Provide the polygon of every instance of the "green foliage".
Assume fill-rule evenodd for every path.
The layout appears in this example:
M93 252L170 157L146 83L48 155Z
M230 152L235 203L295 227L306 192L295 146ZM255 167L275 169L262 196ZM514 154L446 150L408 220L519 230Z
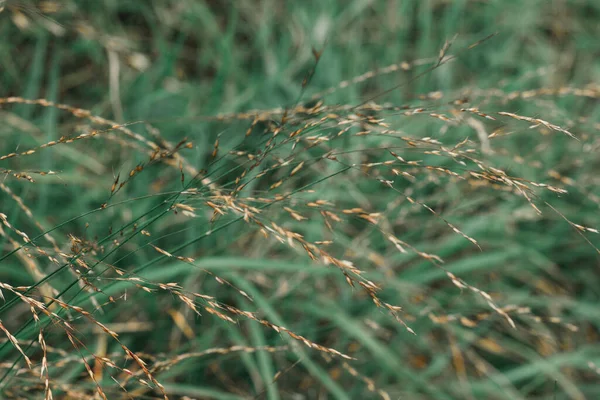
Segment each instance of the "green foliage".
M269 1L7 1L0 17L0 66L0 287L5 301L0 306L0 386L2 397L109 398L306 398L456 399L595 398L600 371L598 291L598 190L599 71L597 48L599 3L592 1Z

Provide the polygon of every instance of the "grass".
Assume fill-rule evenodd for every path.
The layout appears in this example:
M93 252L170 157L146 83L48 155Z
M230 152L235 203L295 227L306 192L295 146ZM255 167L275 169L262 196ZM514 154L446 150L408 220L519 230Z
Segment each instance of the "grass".
M325 398L442 399L465 398L596 398L600 364L598 294L598 116L597 19L600 9L594 1L468 1L234 2L182 1L143 2L7 1L0 17L0 54L0 287L5 301L0 306L0 388L5 398Z

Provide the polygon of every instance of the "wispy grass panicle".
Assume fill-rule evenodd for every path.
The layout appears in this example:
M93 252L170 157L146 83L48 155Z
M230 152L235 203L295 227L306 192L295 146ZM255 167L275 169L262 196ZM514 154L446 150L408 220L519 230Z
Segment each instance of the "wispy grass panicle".
M574 399L595 396L597 315L594 306L598 242L597 121L595 106L600 90L583 79L558 81L565 64L520 68L531 59L514 59L500 53L505 33L457 35L452 17L476 6L448 3L390 11L382 5L358 2L340 10L338 21L324 11L303 29L304 8L294 4L294 14L262 2L260 12L240 3L226 12L213 3L106 6L107 21L91 12L93 6L67 1L36 6L37 14L58 7L41 27L36 48L19 41L34 57L25 84L18 77L20 57L6 63L8 90L0 90L0 201L0 387L5 397L82 398L287 398L300 393L307 398L543 398L558 392ZM11 18L11 31L26 36L36 20L21 3L10 2L0 18ZM406 49L391 54L383 26L396 26L390 15L415 15L415 27L393 34L406 42ZM80 50L92 59L106 57L101 79L95 64L62 73L65 53L75 60ZM447 28L438 44L423 32L438 36L437 12ZM322 47L310 45L334 27L338 31ZM507 18L507 11L487 4L491 15ZM299 52L288 64L280 47ZM107 98L97 99L102 86L93 80L105 79ZM347 60L346 46L366 53ZM45 77L46 56L57 69ZM77 19L62 25L63 14ZM518 26L515 33L535 28Z

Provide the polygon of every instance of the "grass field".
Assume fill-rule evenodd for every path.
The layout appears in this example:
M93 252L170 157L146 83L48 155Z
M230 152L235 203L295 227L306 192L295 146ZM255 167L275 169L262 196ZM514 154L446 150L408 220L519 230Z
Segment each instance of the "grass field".
M600 399L600 276L599 272L600 138L600 3L592 0L253 1L163 0L44 1L0 0L0 185L0 398L10 398L384 399Z

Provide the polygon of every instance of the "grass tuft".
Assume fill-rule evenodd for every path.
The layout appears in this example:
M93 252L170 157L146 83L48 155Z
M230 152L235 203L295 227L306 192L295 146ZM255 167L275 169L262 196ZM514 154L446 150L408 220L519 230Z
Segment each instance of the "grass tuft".
M598 140L596 69L584 47L600 33L592 15L600 11L594 3L569 1L569 13L542 6L540 2L373 2L243 3L225 6L208 2L94 3L1 1L0 32L15 41L0 46L4 75L0 80L0 262L0 389L4 398L90 398L362 398L591 398L598 396L597 289L599 191L596 176Z

